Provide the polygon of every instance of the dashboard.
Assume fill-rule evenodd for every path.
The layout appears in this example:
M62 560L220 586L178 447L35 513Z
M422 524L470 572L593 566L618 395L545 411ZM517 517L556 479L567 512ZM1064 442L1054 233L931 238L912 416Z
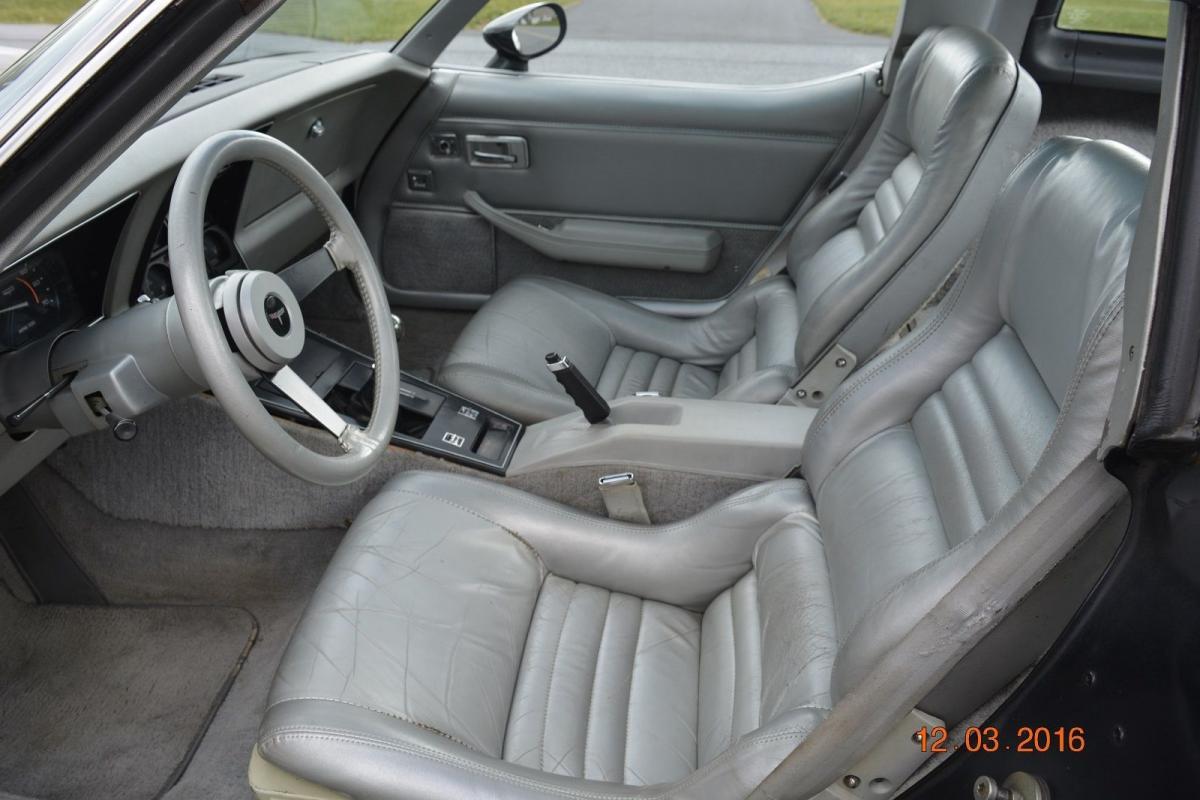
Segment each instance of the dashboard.
M290 144L318 167L338 192L344 191L360 177L395 118L426 78L387 53L280 56L220 67L227 80L189 94L82 191L35 240L31 252L0 270L0 356L104 317L113 317L139 304L172 296L167 228L170 195L178 169L193 149L214 132L238 128L264 131ZM289 181L262 165L241 164L226 169L215 179L205 211L204 244L208 273L214 277L236 268L280 269L298 257L325 233L323 221ZM324 136L309 135L318 120Z
M84 386L70 385L70 395L54 394L63 383L51 383L50 358L74 339L63 335L96 324L120 330L124 320L145 319L173 291L166 235L170 196L180 167L197 146L214 134L235 129L261 130L291 146L312 163L336 191L349 197L390 129L428 79L430 71L384 52L287 54L221 66L222 81L199 84L74 195L68 204L37 234L24 255L0 267L0 418L35 407L40 415L31 432L16 432L0 426L0 492L5 490L70 437L102 426ZM204 213L204 246L209 275L240 268L278 270L293 262L328 234L324 219L288 179L263 164L236 165L217 176ZM97 374L127 368L117 352L112 363L96 365ZM85 396L92 415L78 409Z

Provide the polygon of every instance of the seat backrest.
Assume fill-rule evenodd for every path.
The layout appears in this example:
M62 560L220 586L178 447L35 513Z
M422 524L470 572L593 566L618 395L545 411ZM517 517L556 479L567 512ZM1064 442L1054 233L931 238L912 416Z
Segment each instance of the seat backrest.
M983 225L998 189L1027 147L1040 110L1040 91L1004 46L985 32L963 27L930 28L918 38L904 59L877 132L863 157L844 182L806 214L794 231L788 253L788 271L796 284L802 322L796 348L796 362L803 374L837 343L864 361L913 314L937 287Z
M1038 507L1065 502L1064 481L1084 476L1086 502L1096 506L1076 519L1095 519L1121 499L1123 488L1095 458L1120 361L1124 279L1147 173L1147 159L1121 144L1059 137L1028 156L1007 182L971 259L936 313L838 387L809 430L802 462L816 510L799 510L765 533L756 546L753 570L709 605L702 619L697 763L708 764L751 736L760 743L780 741L783 755L801 733L853 688L981 558Z
M1111 506L1120 496L1120 485L1100 468L1095 458L1120 361L1124 277L1147 172L1146 158L1119 144L1060 137L1030 155L1011 177L982 235L977 252L935 315L872 361L835 392L809 431L802 466L814 497L830 579L838 646L833 678L833 699L851 690L866 673L997 542L1082 465L1095 466L1095 503Z
M710 604L703 617L698 763L706 764L752 731L763 737L796 728L805 715L831 708L1000 540L1083 463L1095 467L1093 502L1104 507L1119 500L1121 487L1094 459L1119 365L1124 277L1147 172L1146 159L1119 144L1060 137L1040 147L1014 172L990 217L974 256L936 313L909 335L868 363L834 393L809 430L802 462L817 513L797 512L763 535L756 548L753 571Z

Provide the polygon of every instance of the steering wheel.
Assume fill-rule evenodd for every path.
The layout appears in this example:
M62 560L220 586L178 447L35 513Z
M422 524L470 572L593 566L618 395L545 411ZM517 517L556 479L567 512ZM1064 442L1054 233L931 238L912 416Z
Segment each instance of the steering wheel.
M171 276L181 321L198 366L210 389L242 434L276 465L297 477L320 485L342 485L363 477L382 457L393 433L399 406L400 369L390 310L382 279L360 231L335 191L309 162L286 144L260 133L233 130L208 138L187 159L178 175L169 206L168 238ZM321 212L331 236L320 250L277 273L258 270L240 270L209 280L203 246L204 210L214 178L229 164L250 161L264 162L295 183ZM304 349L305 329L299 301L328 277L343 268L353 275L367 311L375 362L374 399L370 421L363 430L334 411L288 364ZM280 426L257 398L248 381L265 378L337 438L343 453L333 457L302 445Z

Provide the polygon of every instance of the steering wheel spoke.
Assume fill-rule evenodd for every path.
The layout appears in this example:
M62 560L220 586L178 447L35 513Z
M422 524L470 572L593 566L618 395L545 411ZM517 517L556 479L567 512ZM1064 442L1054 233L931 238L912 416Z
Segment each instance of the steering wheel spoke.
M313 253L295 262L277 273L290 288L298 301L302 301L340 268L332 255L330 246L326 244Z
M352 437L350 433L354 427L339 414L289 367L284 367L268 378L270 382L323 427L336 437L344 449L349 450Z

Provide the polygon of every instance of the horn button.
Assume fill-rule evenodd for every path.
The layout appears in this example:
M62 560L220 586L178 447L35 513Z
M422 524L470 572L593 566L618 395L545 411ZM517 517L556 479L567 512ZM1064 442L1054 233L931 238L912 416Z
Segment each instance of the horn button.
M298 301L286 283L276 274L263 271L231 272L217 291L219 301L231 339L238 352L254 367L265 372L276 372L299 355L304 345L304 324Z

